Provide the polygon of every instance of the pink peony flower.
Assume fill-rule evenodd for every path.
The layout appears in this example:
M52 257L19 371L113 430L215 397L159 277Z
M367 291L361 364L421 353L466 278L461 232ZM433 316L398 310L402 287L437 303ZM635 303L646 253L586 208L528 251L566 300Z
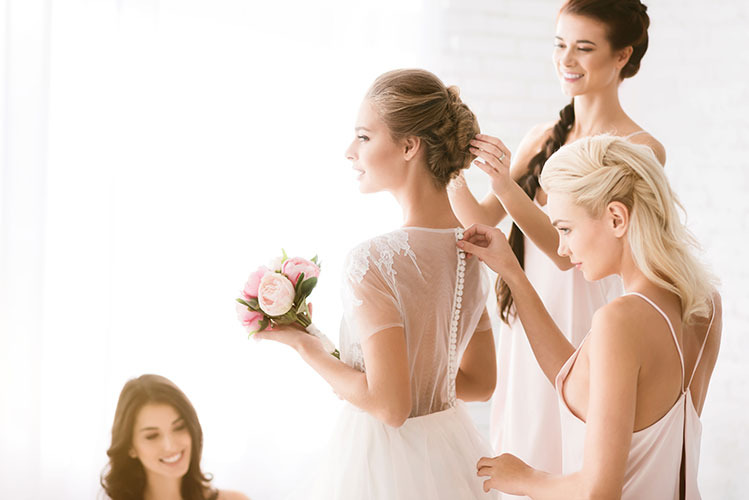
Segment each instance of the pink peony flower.
M253 333L259 330L259 323L264 317L262 313L250 310L245 306L237 302L236 307L237 315L239 320L249 333Z
M270 272L263 276L260 282L258 290L258 300L260 308L268 315L274 317L283 315L291 309L295 296L294 285L283 275L278 273Z
M304 279L306 279L319 276L320 272L320 268L314 263L306 259L298 257L294 257L286 260L283 264L282 271L289 279L294 286L297 286L297 281L301 273L304 273Z
M258 298L258 292L259 284L263 276L271 271L265 266L261 266L254 272L250 276L247 281L245 285L242 293L245 299L254 298Z

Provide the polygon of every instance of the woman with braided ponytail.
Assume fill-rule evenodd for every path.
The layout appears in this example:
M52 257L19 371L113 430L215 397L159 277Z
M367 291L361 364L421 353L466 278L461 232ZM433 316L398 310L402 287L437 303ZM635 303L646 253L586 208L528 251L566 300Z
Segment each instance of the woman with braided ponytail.
M617 93L621 80L635 75L647 48L649 19L644 5L638 0L569 0L562 7L558 16L553 60L563 90L573 101L562 109L556 122L534 127L521 142L511 164L509 149L497 138L479 134L472 143L472 152L484 161L475 163L490 176L492 192L479 204L460 178L449 189L452 205L464 226L479 222L493 227L508 214L514 222L509 241L514 253L560 328L575 347L582 340L594 311L621 293L621 283L614 277L591 283L586 282L567 257L556 255L558 237L546 213L546 194L539 187L539 179L548 158L563 145L596 133L610 133L651 147L662 165L665 161L665 152L660 143L644 131L623 111ZM495 453L512 452L535 467L550 471L561 472L561 438L555 393L536 364L505 281L498 279L496 288L502 325L498 350L498 382L492 405L491 436Z
M701 432L700 416L719 349L722 325L722 308L714 277L698 258L699 245L682 221L682 207L652 149L611 135L598 135L564 146L548 159L540 183L547 194L550 218L559 236L558 254L569 258L588 281L619 275L627 293L598 309L580 346L575 348L548 313L499 229L478 224L468 229L458 247L482 260L505 279L515 299L515 306L541 370L556 389L563 439L563 465L561 473L537 469L509 452L494 458L482 458L477 465L479 476L488 477L483 487L535 499L618 498L627 500L700 499L697 480Z
M455 245L464 232L449 203L445 185L474 159L467 146L479 130L476 117L460 99L457 87L446 87L433 73L416 69L390 71L377 78L363 100L346 157L353 163L362 193L390 192L403 210L403 227L365 241L351 251L344 266L344 316L341 325L341 360L331 357L316 338L286 326L254 336L288 344L347 401L329 446L311 484L303 484L296 498L327 500L443 500L497 498L497 492L485 493L475 471L475 462L492 451L473 423L462 401L489 400L496 382L496 362L493 336L486 308L489 285L479 262L468 262Z

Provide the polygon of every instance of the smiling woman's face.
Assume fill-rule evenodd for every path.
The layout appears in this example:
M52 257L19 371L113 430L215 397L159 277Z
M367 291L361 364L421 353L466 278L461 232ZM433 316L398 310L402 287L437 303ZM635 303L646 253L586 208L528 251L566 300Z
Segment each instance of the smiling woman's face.
M191 436L184 420L170 404L151 403L143 406L138 413L133 430L133 439L131 455L140 460L148 476L155 475L177 478L183 477L189 469L192 446Z
M626 51L613 51L607 38L606 25L599 21L584 16L562 13L557 21L553 62L564 93L572 97L597 91L613 85L618 85L620 70L627 63Z

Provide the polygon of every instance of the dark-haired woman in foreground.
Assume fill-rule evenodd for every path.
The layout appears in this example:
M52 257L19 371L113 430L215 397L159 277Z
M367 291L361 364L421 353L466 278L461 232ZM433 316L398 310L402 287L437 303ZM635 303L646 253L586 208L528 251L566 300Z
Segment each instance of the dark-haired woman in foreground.
M456 182L450 191L453 207L464 226L479 222L493 227L508 214L515 224L508 239L515 254L551 315L574 346L579 345L588 328L594 311L622 293L620 279L612 277L595 282L587 282L566 256L557 255L558 236L547 215L546 195L537 183L546 160L563 145L584 137L602 133L614 134L651 147L662 165L665 161L665 149L623 111L618 95L620 83L636 74L647 48L649 19L644 5L638 0L570 0L561 7L557 22L553 60L564 93L574 100L562 110L556 123L539 125L531 130L521 142L510 167L510 152L500 140L489 136L477 136L472 151L484 160L496 163L497 167L477 163L490 177L493 192L479 204L463 182ZM493 398L491 427L492 444L496 453L511 452L535 467L561 473L561 444L560 423L554 391L537 365L505 282L497 281L500 314L504 322L498 346L498 384Z
M203 440L202 431L195 409L181 390L169 380L157 375L146 374L127 382L121 392L116 409L112 432L112 442L107 452L109 464L101 479L101 483L108 497L113 500L249 500L243 493L214 489L210 483L210 477L202 473L200 466Z

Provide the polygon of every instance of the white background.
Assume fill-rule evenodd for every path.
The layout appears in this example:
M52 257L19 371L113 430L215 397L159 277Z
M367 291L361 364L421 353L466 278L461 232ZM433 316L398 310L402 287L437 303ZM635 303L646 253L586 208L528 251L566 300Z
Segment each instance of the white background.
M233 301L250 271L285 248L291 255L321 255L324 272L313 298L316 324L335 339L340 313L338 290L341 263L348 249L363 239L399 226L401 213L388 195L360 196L343 152L353 135L353 123L362 94L378 73L398 67L426 67L462 89L463 98L478 115L482 128L514 147L532 124L553 120L567 99L561 95L550 61L557 0L248 2L239 0L65 0L0 0L1 171L0 182L0 498L95 498L119 389L127 379L145 373L165 374L184 390L198 410L205 435L203 470L214 473L217 486L242 490L254 499L277 499L327 437L340 404L326 385L284 346L247 341L235 318ZM749 6L740 0L709 4L693 1L651 0L651 44L639 75L621 85L624 108L667 147L667 172L687 208L690 226L707 249L705 257L724 282L724 342L705 409L700 479L704 498L740 498L739 484L749 466L749 439L743 437L749 398L745 356L749 354L748 269L742 245L748 230L749 58ZM469 181L479 196L488 189L480 172L470 172ZM487 429L487 406L473 406L478 425Z

